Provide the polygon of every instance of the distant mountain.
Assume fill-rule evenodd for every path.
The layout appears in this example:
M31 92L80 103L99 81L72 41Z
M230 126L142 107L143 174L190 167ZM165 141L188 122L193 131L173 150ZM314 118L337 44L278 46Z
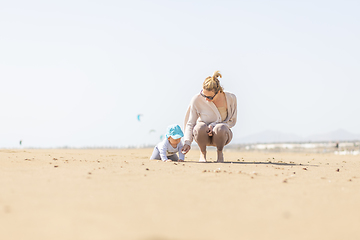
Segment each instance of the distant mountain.
M360 140L360 134L353 134L342 129L338 129L338 130L327 133L321 134L310 135L310 136L306 138L306 140L315 142L318 141L343 141Z
M235 140L234 143L264 143L289 142L296 142L303 141L302 137L295 134L288 134L277 131L276 131L267 130L262 132L254 134Z
M304 138L295 134L289 134L278 131L271 131L269 130L254 134L241 138L232 140L236 144L251 143L269 143L292 142L309 142L332 141L345 141L360 140L360 134L353 134L341 129L327 133L311 135Z

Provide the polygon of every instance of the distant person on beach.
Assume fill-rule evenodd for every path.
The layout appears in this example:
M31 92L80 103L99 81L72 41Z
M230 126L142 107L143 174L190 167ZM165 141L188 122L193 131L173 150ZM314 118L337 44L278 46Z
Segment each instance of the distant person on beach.
M179 125L169 125L166 132L166 137L163 141L156 145L150 158L152 160L161 160L165 162L178 161L184 162L184 153L181 152L181 151L183 147L183 142L182 144L181 139L184 135ZM179 157L175 154L179 152Z
M202 89L199 94L195 95L192 99L185 117L185 132L183 152L187 153L190 150L192 141L195 140L200 148L200 162L206 162L206 146L215 146L217 149L217 162L224 162L223 149L225 145L229 144L233 136L231 129L236 123L237 115L237 100L234 94L223 90L223 89L218 78L222 76L219 71L215 71L213 75L206 78L203 84Z

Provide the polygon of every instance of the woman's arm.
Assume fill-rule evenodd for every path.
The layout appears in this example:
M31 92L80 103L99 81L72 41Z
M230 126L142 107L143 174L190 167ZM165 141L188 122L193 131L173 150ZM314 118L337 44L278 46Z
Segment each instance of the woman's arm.
M231 93L228 93L227 96L227 100L229 104L228 105L228 115L227 119L229 119L225 122L221 122L227 125L230 128L234 127L237 121L237 100L235 95ZM216 127L214 126L218 123L212 123L213 127Z
M194 103L195 98L193 98L191 102L185 117L185 126L184 143L185 145L189 145L190 146L193 140L193 129L199 116L197 109Z
M230 109L231 108L228 114L230 114L230 118L229 119L226 123L229 127L230 128L234 127L237 121L237 100L235 95L233 93L232 96L232 101L230 105Z

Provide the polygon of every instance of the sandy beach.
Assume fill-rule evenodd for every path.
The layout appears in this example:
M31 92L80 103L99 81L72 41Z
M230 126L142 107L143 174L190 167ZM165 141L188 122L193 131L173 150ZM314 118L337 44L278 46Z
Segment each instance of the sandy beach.
M174 162L165 163L148 159L153 149L40 149L18 149L14 150L2 149L0 155L0 239L73 240L113 240L117 239L156 240L266 239L360 239L360 156L343 156L332 154L279 153L243 152L225 151L226 163L198 163L199 150L191 150L183 163ZM215 151L210 151L208 157L211 162L216 158Z

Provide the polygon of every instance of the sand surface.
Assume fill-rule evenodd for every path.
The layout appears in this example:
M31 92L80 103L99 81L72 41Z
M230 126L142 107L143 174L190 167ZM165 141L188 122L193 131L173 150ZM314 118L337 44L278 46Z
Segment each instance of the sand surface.
M106 240L110 239L163 240L262 239L360 239L360 156L340 156L331 154L267 153L225 151L226 163L197 163L199 151L193 150L188 154L185 163L165 163L148 159L153 149L115 149L105 150L48 149L44 150L24 149L22 150L0 150L0 239L13 240L21 239L48 240ZM210 161L216 158L215 152L209 152Z

